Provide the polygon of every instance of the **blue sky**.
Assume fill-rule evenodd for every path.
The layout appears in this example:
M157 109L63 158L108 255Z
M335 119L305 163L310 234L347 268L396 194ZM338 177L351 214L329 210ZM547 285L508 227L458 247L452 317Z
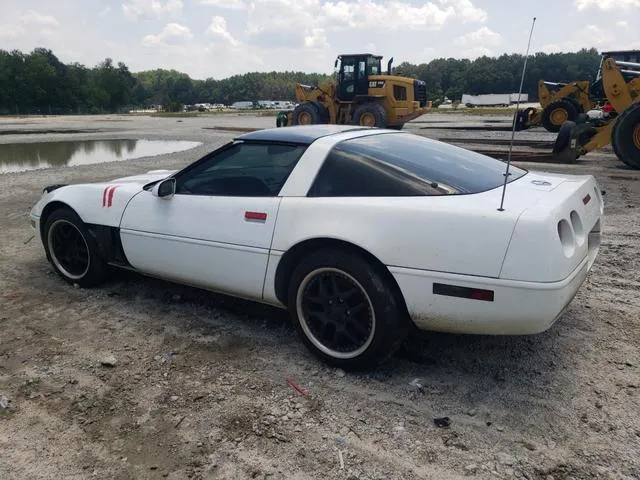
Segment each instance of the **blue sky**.
M394 63L428 61L436 57L474 58L482 54L524 53L532 17L537 17L531 50L548 52L573 50L595 46L598 50L640 48L640 0L386 0L40 0L0 0L0 48L28 51L39 46L50 48L65 62L79 62L91 67L106 57L125 62L132 71L156 68L175 68L197 78L221 78L248 71L295 70L330 72L337 54L367 51L395 58Z

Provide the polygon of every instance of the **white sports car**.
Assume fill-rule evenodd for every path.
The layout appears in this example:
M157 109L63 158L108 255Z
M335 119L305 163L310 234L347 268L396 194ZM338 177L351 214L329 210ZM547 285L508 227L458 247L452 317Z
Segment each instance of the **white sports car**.
M419 329L476 334L534 334L548 329L566 308L587 276L599 250L603 201L594 177L535 173L511 166L503 209L499 209L505 175L505 162L406 132L353 126L317 125L267 129L244 134L179 171L158 170L109 182L47 186L30 216L49 261L65 280L89 288L106 278L108 265L131 269L152 276L287 308L305 345L327 363L349 369L368 368L392 354L407 334L412 321Z

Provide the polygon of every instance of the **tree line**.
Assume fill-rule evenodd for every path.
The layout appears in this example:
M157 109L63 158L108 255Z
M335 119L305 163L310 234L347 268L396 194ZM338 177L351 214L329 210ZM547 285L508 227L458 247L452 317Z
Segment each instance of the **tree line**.
M302 83L311 85L329 81L331 74L294 71L251 72L219 80L209 78L204 80L192 79L187 74L173 70L159 69L134 73L122 62L115 63L110 57L92 67L87 67L78 63L63 64L50 49L37 48L30 52L0 50L0 114L72 114L125 112L130 109L159 105L170 111L180 111L183 105L196 103L229 104L238 101L279 100L295 100L295 83ZM422 64L401 63L393 68L393 73L420 79L426 82L429 99L438 104L445 96L453 100L459 100L463 93L473 94L518 92L524 56L516 54L472 59L439 58ZM593 48L567 53L538 53L530 57L523 91L533 100L537 99L537 83L539 79L561 82L585 79L594 80L600 60L599 52Z

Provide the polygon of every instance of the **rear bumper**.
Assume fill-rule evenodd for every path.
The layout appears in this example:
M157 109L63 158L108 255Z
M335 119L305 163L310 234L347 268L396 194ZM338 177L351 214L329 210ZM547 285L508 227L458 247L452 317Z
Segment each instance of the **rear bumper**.
M404 296L412 320L419 329L455 333L497 335L524 335L540 333L550 328L562 315L584 282L596 256L587 256L567 278L558 282L527 282L422 271L396 267L390 268ZM434 283L458 286L493 291L493 301L481 300L434 294Z

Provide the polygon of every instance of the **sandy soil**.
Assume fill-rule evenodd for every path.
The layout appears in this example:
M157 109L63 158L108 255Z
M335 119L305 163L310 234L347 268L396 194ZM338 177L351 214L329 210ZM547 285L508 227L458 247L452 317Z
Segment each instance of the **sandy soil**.
M283 311L123 272L99 289L76 289L60 280L46 261L41 246L33 239L27 213L47 183L102 180L155 168L180 167L232 137L232 133L203 129L215 125L272 126L273 118L222 117L164 118L111 117L1 120L0 143L58 138L169 138L201 141L204 145L185 152L122 162L0 175L0 406L4 396L12 401L8 409L0 408L0 479L187 479L398 479L517 478L559 480L640 478L640 295L640 172L625 170L612 157L593 155L578 166L526 166L595 175L606 193L603 245L594 269L563 318L545 334L527 337L494 337L424 334L414 338L405 351L374 372L356 375L326 368L309 354L295 336ZM40 134L37 130L100 129L90 133ZM448 428L437 428L433 418L450 417ZM306 390L300 394L288 381Z

